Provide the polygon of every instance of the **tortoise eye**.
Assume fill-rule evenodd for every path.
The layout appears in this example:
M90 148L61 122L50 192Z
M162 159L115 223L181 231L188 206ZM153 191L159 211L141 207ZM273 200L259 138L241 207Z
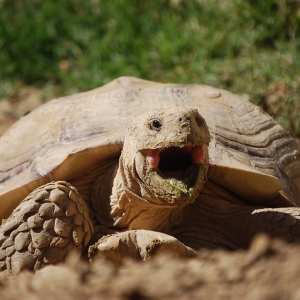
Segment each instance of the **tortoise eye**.
M161 130L162 124L159 120L153 120L150 125L150 127L152 130L159 131Z

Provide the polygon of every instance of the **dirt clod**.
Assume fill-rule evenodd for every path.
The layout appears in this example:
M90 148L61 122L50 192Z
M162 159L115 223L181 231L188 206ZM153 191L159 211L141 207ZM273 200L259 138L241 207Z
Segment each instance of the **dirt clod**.
M250 250L231 252L220 250L201 250L196 258L184 260L164 256L160 256L145 262L135 262L128 260L119 270L106 261L99 260L90 265L79 260L78 256L71 255L66 263L55 266L48 266L34 274L26 271L16 276L0 276L0 291L1 299L51 299L189 299L299 299L300 293L299 281L300 265L299 255L300 245L293 245L275 240L271 240L264 236L259 236L252 244Z

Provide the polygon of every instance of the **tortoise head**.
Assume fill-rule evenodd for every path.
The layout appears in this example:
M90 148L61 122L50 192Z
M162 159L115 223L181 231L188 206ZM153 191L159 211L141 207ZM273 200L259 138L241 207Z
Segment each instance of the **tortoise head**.
M153 196L150 199L157 203L163 204L176 205L193 202L198 195L204 183L208 167L208 146L210 139L210 135L206 122L196 109L190 108L180 108L161 109L147 113L135 119L130 123L127 135L125 139L123 151L123 156L128 163L127 167L135 171L139 182L148 193Z

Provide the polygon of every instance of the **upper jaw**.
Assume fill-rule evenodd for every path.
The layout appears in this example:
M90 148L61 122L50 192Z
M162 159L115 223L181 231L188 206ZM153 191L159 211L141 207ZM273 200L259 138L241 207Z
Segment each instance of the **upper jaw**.
M143 155L146 156L146 161L150 169L158 169L160 174L161 174L165 177L173 178L184 181L187 178L194 168L195 165L201 164L204 162L206 154L206 149L207 145L204 143L200 145L194 145L190 141L181 147L174 147L151 149L142 150Z

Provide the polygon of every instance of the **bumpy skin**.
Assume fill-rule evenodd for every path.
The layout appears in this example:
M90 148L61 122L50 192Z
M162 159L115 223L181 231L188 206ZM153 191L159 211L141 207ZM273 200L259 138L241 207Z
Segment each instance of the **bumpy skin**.
M48 184L37 189L28 196L14 211L10 217L1 228L0 241L0 266L1 270L11 274L16 274L25 269L31 269L35 270L45 265L59 262L64 260L66 256L71 250L76 249L82 252L88 244L93 233L93 229L86 204L80 197L75 189L65 182L57 182Z

